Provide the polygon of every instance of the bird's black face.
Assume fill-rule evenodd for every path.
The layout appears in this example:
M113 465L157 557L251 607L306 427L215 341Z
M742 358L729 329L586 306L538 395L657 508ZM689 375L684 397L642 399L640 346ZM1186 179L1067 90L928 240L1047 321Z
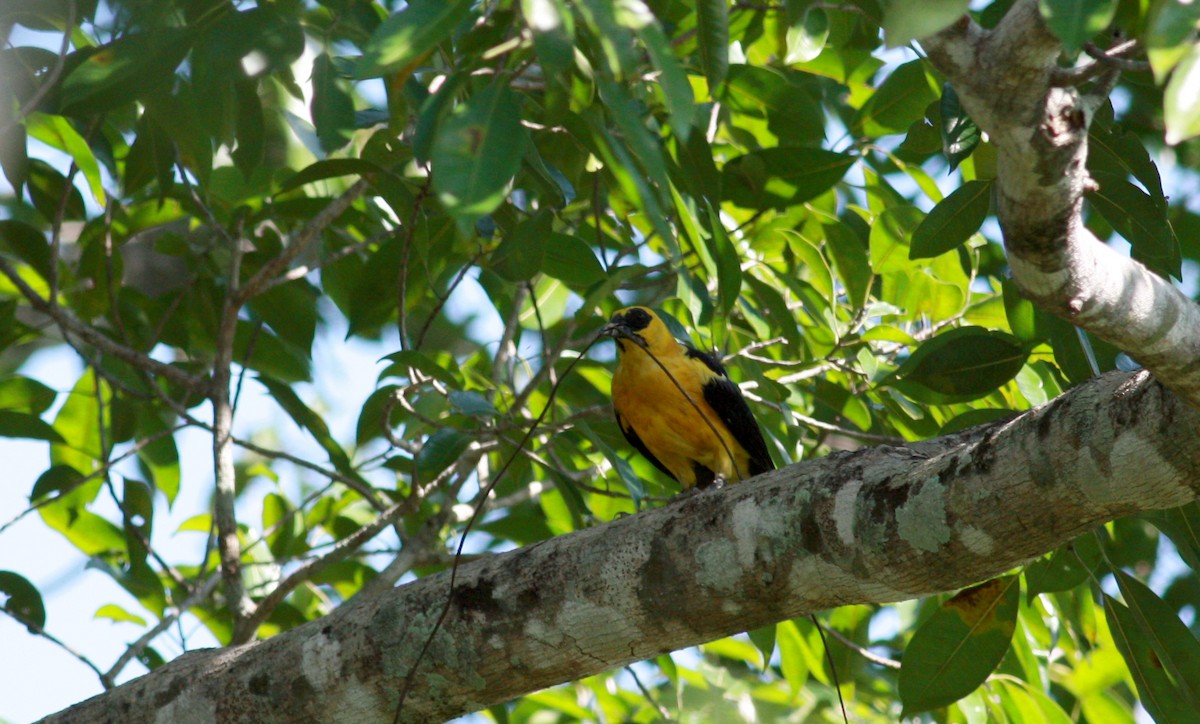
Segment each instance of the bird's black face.
M614 314L607 325L603 327L600 334L612 337L617 340L619 346L623 347L622 340L627 339L632 341L639 346L645 346L645 340L638 332L644 330L650 325L652 318L648 312L641 308L635 307Z

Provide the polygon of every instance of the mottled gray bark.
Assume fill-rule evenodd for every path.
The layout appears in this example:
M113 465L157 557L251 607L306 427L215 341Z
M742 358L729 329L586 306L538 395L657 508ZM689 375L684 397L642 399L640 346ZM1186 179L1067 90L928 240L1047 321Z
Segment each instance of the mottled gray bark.
M997 209L1013 278L1023 294L1036 304L1126 351L1194 406L1200 405L1200 307L1143 265L1104 246L1083 224L1083 194L1095 184L1086 168L1088 129L1094 112L1105 100L1114 76L1101 76L1090 90L1055 85L1065 77L1059 63L1062 47L1042 22L1035 0L1019 0L993 30L984 30L966 17L922 42L931 62L949 79L970 116L989 137L997 152Z
M881 446L795 464L737 485L681 497L663 507L462 566L452 594L444 573L344 606L328 616L262 642L220 651L198 652L48 719L57 722L174 722L390 721L401 684L449 594L453 605L419 670L402 720L421 723L440 720L659 654L837 605L896 601L961 588L1010 569L1114 517L1192 502L1200 489L1200 415L1146 374L1111 373L1020 417L936 440L902 447Z

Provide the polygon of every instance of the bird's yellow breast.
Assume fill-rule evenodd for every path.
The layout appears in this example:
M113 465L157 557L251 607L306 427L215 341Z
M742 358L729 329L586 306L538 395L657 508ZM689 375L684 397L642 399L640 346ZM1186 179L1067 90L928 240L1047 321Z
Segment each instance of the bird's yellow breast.
M675 351L655 355L670 372L671 378L640 346L625 344L612 383L613 404L622 426L636 434L650 451L686 489L697 485L696 464L712 470L730 482L749 477L749 456L736 442L704 397L704 385L717 376L703 362L685 355L681 346Z

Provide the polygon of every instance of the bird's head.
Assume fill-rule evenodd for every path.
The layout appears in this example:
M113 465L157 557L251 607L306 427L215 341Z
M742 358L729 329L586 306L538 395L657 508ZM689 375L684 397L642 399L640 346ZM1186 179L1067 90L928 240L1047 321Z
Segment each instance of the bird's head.
M659 352L678 345L667 327L654 311L646 307L635 306L622 309L613 314L608 324L602 328L600 334L614 338L621 352L626 352L629 344Z

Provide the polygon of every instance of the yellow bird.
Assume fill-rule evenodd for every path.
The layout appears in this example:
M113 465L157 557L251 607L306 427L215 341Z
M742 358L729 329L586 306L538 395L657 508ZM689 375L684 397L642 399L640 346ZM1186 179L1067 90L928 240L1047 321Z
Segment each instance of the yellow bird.
M637 306L617 311L600 333L614 338L618 347L618 363L612 380L612 401L617 421L628 442L659 469L676 480L686 490L711 485L714 481L735 482L775 469L761 431L737 385L731 381L718 358L677 341L660 318L649 308Z

